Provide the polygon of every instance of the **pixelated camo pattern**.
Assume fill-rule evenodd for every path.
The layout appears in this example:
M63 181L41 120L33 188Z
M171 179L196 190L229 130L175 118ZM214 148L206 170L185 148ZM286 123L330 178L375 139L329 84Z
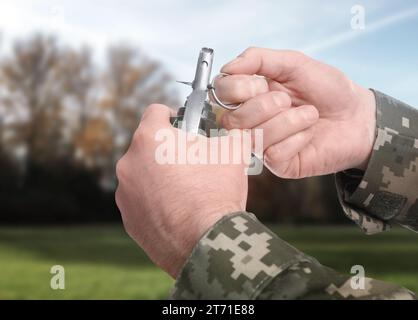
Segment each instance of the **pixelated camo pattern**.
M177 283L173 297L184 299L194 298L199 299L252 299L258 296L262 291L277 275L290 266L306 258L303 254L280 239L255 219L254 215L247 213L235 213L220 220L199 243L192 254L190 260L185 266Z
M418 231L418 110L407 105L382 93L375 91L377 106L377 136L372 155L367 169L364 175L353 170L336 174L336 181L340 201L347 216L356 222L366 233L370 234L386 230L395 222L413 230Z
M190 258L184 267L177 281L172 295L172 299L414 299L414 294L404 288L371 279L366 279L364 289L353 289L351 277L341 275L330 269L321 265L315 259L304 254L283 241L263 225L250 213L242 212L229 215L220 220L199 242L192 253Z
M368 278L364 278L360 281L358 277L351 277L340 274L329 268L316 263L304 262L299 262L281 274L265 288L257 299L302 299L307 300L311 299L320 300L415 300L415 294L404 288L388 283Z

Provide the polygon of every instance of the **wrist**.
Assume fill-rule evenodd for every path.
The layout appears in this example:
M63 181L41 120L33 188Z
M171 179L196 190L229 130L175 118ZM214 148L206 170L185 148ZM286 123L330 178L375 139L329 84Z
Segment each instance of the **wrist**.
M361 116L360 120L360 125L363 129L360 132L358 144L358 163L354 168L366 171L373 149L376 137L376 101L375 96L372 90L361 88L359 96L359 100L358 104L359 108L359 113Z
M239 206L232 205L215 205L208 209L201 209L192 213L195 217L194 222L190 223L191 222L183 224L183 240L181 245L182 249L178 251L179 253L169 268L168 272L173 278L177 278L183 266L200 240L221 220L232 213L237 212L242 212L246 211Z

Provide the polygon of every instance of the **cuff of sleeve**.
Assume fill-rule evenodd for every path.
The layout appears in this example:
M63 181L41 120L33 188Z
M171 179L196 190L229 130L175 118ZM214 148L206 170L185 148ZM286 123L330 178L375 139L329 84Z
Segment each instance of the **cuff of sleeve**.
M217 222L202 238L195 247L177 279L172 295L172 299L255 299L270 282L279 274L299 261L309 261L313 260L279 238L272 232L258 221L253 214L245 212L238 212L227 215Z
M353 221L368 235L375 234L390 229L390 225L384 221L369 214L363 209L348 202L353 192L358 186L363 175L359 175L358 171L353 171L349 170L347 171L337 173L335 177L337 193L340 204L346 216Z
M416 217L408 217L408 196L411 186L416 186L418 182L417 166L418 152L418 140L412 137L418 137L418 126L413 123L417 121L417 111L411 107L379 92L374 90L377 104L377 121L376 140L371 158L365 173L353 170L337 173L336 178L338 194L345 213L361 227L366 233L374 233L388 229L390 224L394 221L407 226L417 226Z

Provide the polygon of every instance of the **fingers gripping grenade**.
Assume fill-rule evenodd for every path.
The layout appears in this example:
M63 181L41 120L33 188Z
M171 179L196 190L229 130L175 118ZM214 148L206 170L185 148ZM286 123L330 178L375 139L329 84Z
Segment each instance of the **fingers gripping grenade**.
M211 104L209 103L208 94L211 87L210 80L213 58L214 54L213 49L207 48L202 48L199 55L195 75L193 82L181 82L181 83L192 86L193 91L187 98L184 106L179 109L176 117L171 117L171 122L173 126L191 133L199 133L208 137L216 131L212 129L217 129L216 120L216 115L213 113Z
M187 98L184 107L179 108L177 115L170 119L173 126L190 133L201 134L208 137L221 135L216 124L216 115L212 112L212 107L209 101L211 97L218 105L228 110L237 110L242 104L235 105L222 103L216 95L214 85L215 77L211 83L210 79L213 59L214 54L213 49L207 48L202 48L199 55L195 75L193 82L180 82L184 84L189 85L193 88L192 92ZM263 162L254 155L251 158L251 164L247 173L249 175L261 174L263 167Z

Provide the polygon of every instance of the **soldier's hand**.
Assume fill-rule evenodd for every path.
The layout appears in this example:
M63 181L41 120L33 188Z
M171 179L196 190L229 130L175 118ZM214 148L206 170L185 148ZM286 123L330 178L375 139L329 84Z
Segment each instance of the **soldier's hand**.
M167 150L163 151L161 138L168 133L178 137L185 135L193 139L186 144L186 150L182 150L168 140L165 147L173 147L177 155L182 152L196 152L199 146L205 148L209 140L218 139L219 146L229 143L241 143L243 139L238 135L230 135L218 138L209 138L199 135L188 135L184 132L172 127L169 121L170 109L163 105L154 104L148 107L136 132L128 151L117 164L117 175L119 183L116 193L116 202L121 212L126 231L145 251L154 262L171 275L175 277L201 236L217 221L226 214L245 210L247 195L247 177L245 173L246 163L250 163L251 139L248 140L247 146L242 148L242 161L237 161L232 164L232 153L230 160L218 165L215 160L207 164L186 164L181 164L183 160L167 164L157 157L167 156Z
M221 71L232 75L216 79L215 85L219 98L225 102L234 103L244 103L239 110L224 113L223 124L226 128L264 129L265 164L278 176L286 178L299 178L336 172L351 168L365 169L372 150L375 137L376 109L374 93L354 83L338 70L295 51L284 51L256 48L249 48L236 59L223 67Z

